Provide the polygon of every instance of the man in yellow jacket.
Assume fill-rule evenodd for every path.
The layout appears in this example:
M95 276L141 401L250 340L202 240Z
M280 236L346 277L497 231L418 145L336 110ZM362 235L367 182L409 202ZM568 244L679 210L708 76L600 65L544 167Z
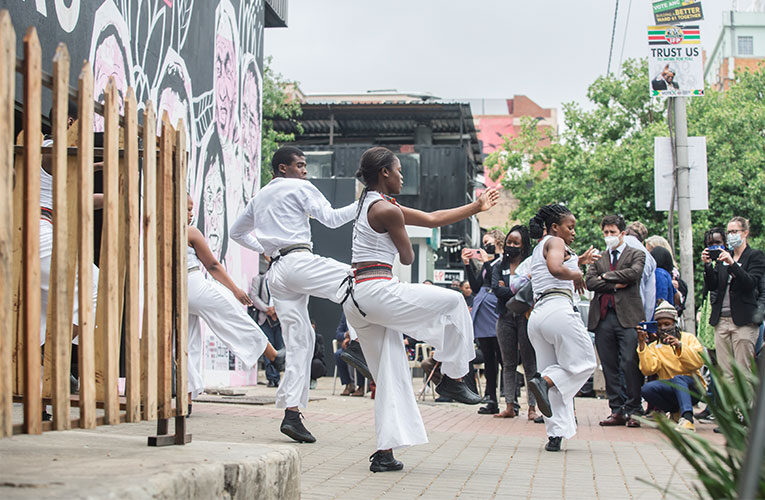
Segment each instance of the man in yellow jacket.
M677 325L677 311L672 305L662 300L655 310L655 319L658 327L656 334L650 334L644 329L638 326L638 353L640 369L645 376L657 375L659 379L646 383L642 388L642 397L652 406L662 411L679 414L678 428L695 431L693 420L693 405L698 402L697 396L703 392L703 382L698 369L704 364L700 354L704 349L694 335L680 331Z

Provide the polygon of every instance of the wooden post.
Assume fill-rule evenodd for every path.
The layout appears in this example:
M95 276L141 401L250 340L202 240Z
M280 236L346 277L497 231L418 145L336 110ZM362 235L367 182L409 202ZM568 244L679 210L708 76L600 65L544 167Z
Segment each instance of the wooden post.
M185 128L183 122L179 121L176 133L173 178L175 211L174 224L174 263L173 268L174 316L176 347L176 415L181 417L187 414L188 360L188 298L187 283L188 271L187 267L188 229L188 197L186 189L187 160ZM183 441L175 444L185 444ZM176 439L180 433L176 432Z
M162 119L162 132L160 144L160 158L157 187L157 208L158 222L157 226L158 264L157 270L158 338L158 376L159 388L158 393L159 419L169 419L172 415L172 394L171 390L172 364L172 332L173 328L172 299L172 276L171 272L172 260L173 217L172 204L173 197L172 174L172 151L174 139L174 133L168 119L167 112L164 112Z
M13 153L14 137L13 123L14 119L16 39L8 11L3 9L0 13L0 282L4 284L0 289L0 437L12 436L13 428L12 401L13 387L13 329L12 298L14 285L11 263L13 241L12 229L13 211L13 171L14 157Z
M39 40L35 28L30 26L24 37L24 134L24 173L25 177L23 199L24 210L23 217L23 261L21 294L24 298L21 327L24 337L24 432L31 434L40 434L42 430L42 406L40 380L40 310L41 304L39 242L41 139L41 55Z
M117 96L113 78L110 78L105 94L104 175L104 219L100 262L98 306L97 311L103 311L101 317L97 319L96 336L101 339L103 364L96 367L98 380L98 368L102 370L105 422L110 425L119 424L118 363L119 339L121 324L118 301L119 297L118 241L119 229L119 156L118 141L119 133ZM97 359L99 354L97 342L96 355Z
M157 418L157 293L157 252L156 205L157 187L156 152L156 118L152 104L149 100L144 111L143 130L143 196L144 202L143 225L144 273L144 305L143 326L141 342L142 360L142 387L143 419L152 420Z
M70 252L68 241L68 235L71 230L69 216L67 189L68 185L67 138L69 64L69 54L64 44L58 45L53 61L54 74L53 103L53 211L53 246L51 260L49 291L49 312L46 340L51 361L54 428L58 430L64 430L70 427L69 405L70 387L70 349L72 337L73 284L69 280L68 268L73 268L75 255Z
M128 422L140 422L140 348L139 344L140 314L139 304L140 284L139 245L139 182L137 108L135 95L133 89L129 87L125 101L125 146L126 202L122 206L126 208L127 226L127 234L123 235L122 243L128 250L127 257L125 311L125 333L126 405Z
M96 428L96 422L94 339L94 329L92 297L93 291L92 283L94 255L93 238L93 120L94 111L93 96L93 74L89 63L85 61L79 76L78 114L79 118L78 159L77 181L79 185L77 202L78 206L78 282L79 328L78 363L80 379L80 428Z

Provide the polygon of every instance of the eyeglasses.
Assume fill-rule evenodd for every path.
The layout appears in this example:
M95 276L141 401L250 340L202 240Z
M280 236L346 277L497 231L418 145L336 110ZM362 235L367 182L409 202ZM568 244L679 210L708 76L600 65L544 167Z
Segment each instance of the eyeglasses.
M727 234L735 234L742 233L745 231L743 230L733 229L734 230L729 230L728 229Z

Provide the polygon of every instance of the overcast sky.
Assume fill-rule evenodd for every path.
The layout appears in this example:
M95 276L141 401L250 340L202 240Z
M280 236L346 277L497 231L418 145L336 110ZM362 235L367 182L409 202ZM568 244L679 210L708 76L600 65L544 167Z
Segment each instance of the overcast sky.
M288 29L268 28L265 35L265 54L273 57L272 67L288 79L297 80L305 93L360 92L376 89L428 92L443 98L501 98L523 93L545 107L559 107L564 101L585 101L587 88L597 76L606 73L616 0L289 0ZM646 26L653 23L649 0L620 0L611 69L615 71L622 58L647 56ZM710 51L719 31L722 11L730 8L731 0L703 0L702 44Z

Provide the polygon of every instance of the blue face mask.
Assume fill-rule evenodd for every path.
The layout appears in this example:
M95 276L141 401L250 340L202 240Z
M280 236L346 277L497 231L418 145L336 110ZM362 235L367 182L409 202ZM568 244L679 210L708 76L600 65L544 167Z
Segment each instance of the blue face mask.
M727 236L727 243L732 249L736 249L740 247L743 243L743 239L740 233L729 233Z

